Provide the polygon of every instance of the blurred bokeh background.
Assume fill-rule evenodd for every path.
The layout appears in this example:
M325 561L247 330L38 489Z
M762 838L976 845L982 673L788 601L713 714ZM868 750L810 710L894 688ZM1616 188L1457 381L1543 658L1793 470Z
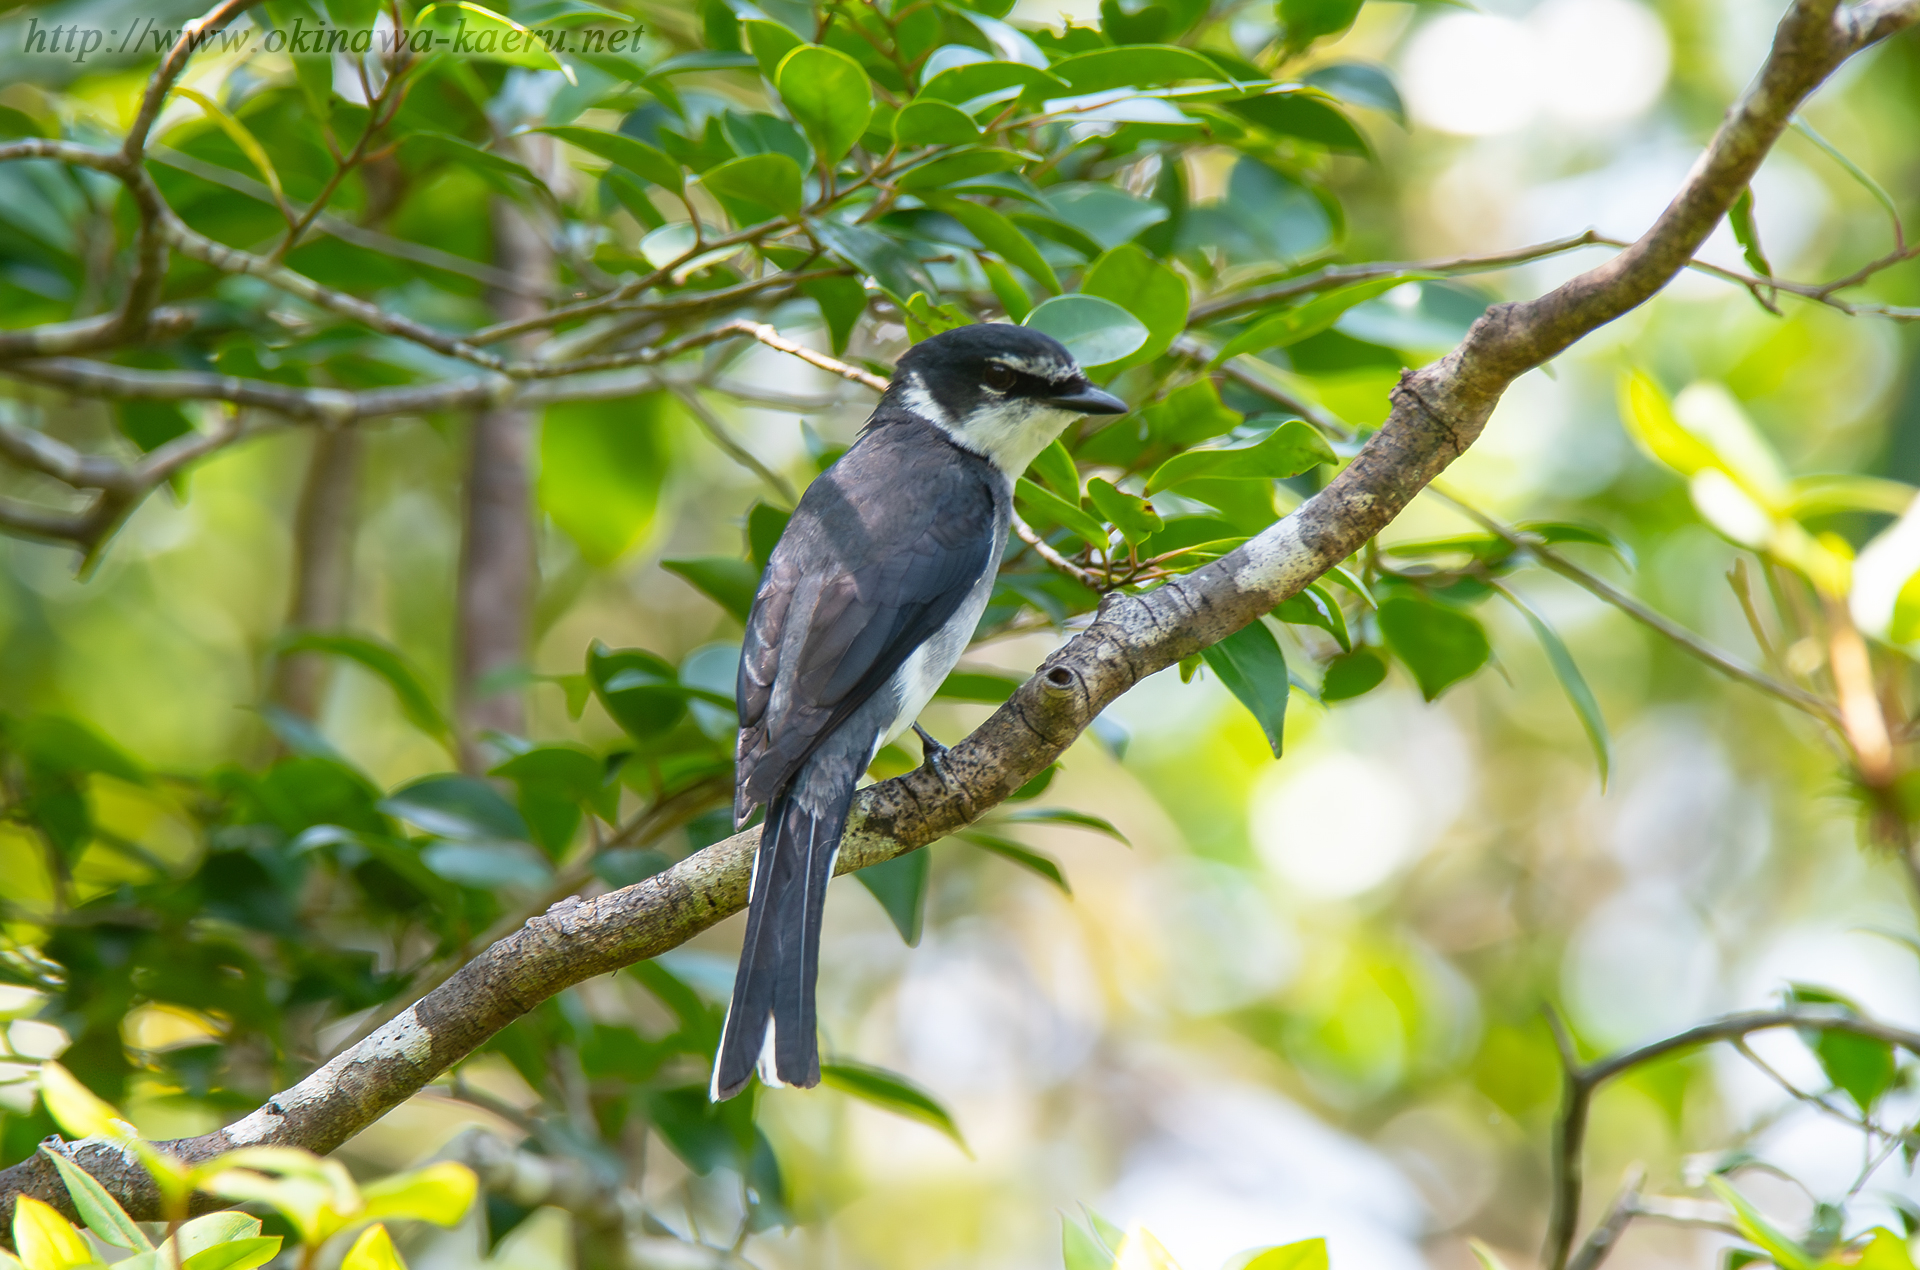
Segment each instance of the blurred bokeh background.
M1790 981L1834 989L1886 1019L1920 1025L1914 898L1896 861L1864 843L1859 805L1814 723L1714 673L1580 589L1535 569L1512 583L1561 632L1598 696L1616 745L1604 787L1577 719L1520 614L1488 608L1497 665L1429 705L1401 670L1364 698L1327 709L1296 692L1277 761L1253 721L1212 676L1156 675L1069 752L1046 802L1108 817L1132 845L1066 825L1028 826L1022 838L1063 862L1072 896L963 843L936 844L924 938L909 949L869 893L843 878L829 897L821 987L825 1048L907 1074L950 1108L968 1146L829 1090L766 1094L760 1111L803 1225L752 1237L756 1265L892 1269L1058 1267L1062 1211L1146 1223L1190 1270L1251 1246L1324 1235L1343 1270L1470 1266L1469 1234L1523 1267L1537 1255L1559 1066L1542 1007L1558 1009L1589 1055L1646 1040L1718 1012L1776 1002ZM1487 0L1475 9L1379 2L1315 58L1382 62L1399 77L1410 125L1363 113L1378 158L1334 161L1355 258L1407 259L1488 253L1585 230L1632 239L1657 214L1764 53L1779 6L1752 0ZM1796 474L1850 471L1920 483L1920 344L1913 329L1791 302L1775 317L1737 286L1694 275L1516 385L1447 486L1505 521L1547 516L1602 524L1633 548L1634 568L1596 556L1593 568L1725 649L1761 659L1726 576L1739 550L1704 524L1680 480L1634 447L1617 414L1616 377L1635 366L1671 385L1721 384ZM156 771L261 763L273 744L257 713L287 603L291 516L312 436L287 432L219 454L141 509L88 578L62 549L0 539L0 689L9 712L72 712ZM681 659L739 629L659 560L738 551L739 518L765 489L679 415L663 423L658 501L633 547L599 567L550 524L541 536L536 671L575 675L592 640ZM1684 1192L1697 1153L1744 1149L1789 1171L1821 1199L1856 1188L1862 1138L1724 1050L1662 1062L1604 1090L1593 1113L1590 1205L1640 1162L1656 1188ZM392 641L448 693L462 439L442 426L406 421L367 430L348 624ZM1887 249L1888 219L1869 191L1798 131L1768 159L1754 187L1758 226L1781 276L1827 278ZM1911 211L1920 197L1920 46L1909 37L1865 55L1818 93L1804 116ZM1459 324L1389 298L1352 313L1290 382L1347 419L1377 422L1396 374L1451 347ZM318 724L332 743L385 787L446 766L376 677L344 662L332 672ZM392 1168L436 1154L473 1122L513 1139L516 1123L437 1091L422 1095L344 1148L356 1167ZM798 415L741 408L726 421L763 460L796 482L815 471ZM738 1199L655 1147L645 1186L665 1206L721 1227ZM1640 1224L1614 1257L1620 1268L1710 1265L1725 1235ZM607 744L617 730L595 703L573 719L560 685L530 687L530 736ZM132 1114L154 1136L206 1130L229 1114L217 1101L134 1086ZM664 959L681 978L722 999L740 934L735 918ZM1470 281L1487 299L1530 296L1606 256L1600 247ZM494 1250L500 1265L550 1267L568 1256L562 1212L543 1210ZM1920 1197L1897 1152L1862 1184L1851 1224L1873 1224ZM1064 636L1042 631L977 646L967 665L1026 673ZM837 383L763 349L744 377L827 399ZM624 979L567 994L587 1017L659 1012ZM1426 495L1388 533L1388 541L1466 532L1459 513ZM845 387L803 423L831 444L852 439L866 400ZM128 1041L160 1049L204 1036L195 1020L155 1011L127 1023ZM467 1073L508 1111L532 1095L497 1055ZM1754 1044L1788 1078L1820 1083L1808 1051L1786 1033ZM937 702L926 724L951 741L986 717L987 707ZM9 1036L24 1058L59 1050L59 1029L23 1016ZM197 849L135 799L127 812L157 851ZM1270 8L1246 5L1233 36L1249 52L1273 38ZM1789 1183L1755 1175L1751 1190L1803 1219L1811 1200ZM0 830L8 889L34 887L26 850ZM1888 519L1850 512L1820 525L1862 545ZM1051 23L1095 10L1021 0L1014 22ZM1920 279L1910 268L1876 282L1877 299L1914 303ZM1226 174L1203 149L1185 159L1197 199ZM469 1231L415 1255L470 1264ZM1704 256L1743 269L1740 248L1723 227Z

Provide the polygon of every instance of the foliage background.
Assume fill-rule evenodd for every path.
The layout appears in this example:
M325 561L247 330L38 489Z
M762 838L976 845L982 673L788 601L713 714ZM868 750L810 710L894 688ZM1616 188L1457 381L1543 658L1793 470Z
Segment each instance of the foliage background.
M828 1049L907 1073L949 1107L969 1146L829 1091L767 1096L758 1111L801 1225L756 1234L748 1251L764 1264L899 1267L1058 1265L1058 1211L1089 1202L1116 1221L1145 1220L1187 1265L1214 1265L1238 1248L1326 1234L1337 1266L1467 1266L1470 1234L1527 1263L1543 1220L1545 1137L1559 1070L1539 1006L1555 1002L1590 1050L1621 1045L1815 981L1894 1021L1920 1022L1912 901L1898 865L1862 846L1859 809L1810 723L1708 672L1583 592L1533 571L1516 585L1563 634L1597 692L1617 745L1604 791L1577 721L1521 618L1488 607L1498 665L1428 706L1402 670L1362 700L1324 710L1295 693L1282 761L1217 680L1164 673L1109 712L1131 740L1077 744L1046 800L1110 817L1133 848L1066 826L1029 827L1022 838L1062 861L1074 896L955 842L936 846L925 936L908 950L867 892L843 881L830 898L821 997ZM1483 253L1596 227L1630 239L1657 211L1762 53L1775 13L1754 2L1553 0L1464 11L1380 2L1313 58L1394 66L1413 122L1360 113L1378 157L1330 160L1354 259ZM1689 278L1516 386L1448 484L1503 520L1555 517L1603 523L1636 552L1630 590L1725 647L1759 658L1724 575L1736 550L1703 526L1680 481L1632 446L1615 412L1615 375L1640 366L1671 386L1721 382L1797 473L1852 470L1920 483L1920 384L1912 332L1804 305L1772 317L1737 287ZM287 605L290 518L312 436L288 432L219 454L142 508L85 580L66 551L0 538L0 682L16 739L41 715L74 716L157 773L258 770L275 752L259 712ZM352 1028L301 1013L302 994L355 1007L419 952L320 904L344 954L318 955L283 1000L242 1000L244 940L168 984L134 980L104 1016L78 1019L26 986L10 990L10 1045L23 1059L92 1046L144 1134L160 1138L211 1129L276 1087L266 1031L298 1053ZM572 676L593 639L681 660L739 629L660 560L739 552L740 519L766 491L675 409L646 421L649 453L616 468L625 521L543 530L535 670ZM449 698L462 441L457 424L407 421L368 428L349 624L393 642ZM1831 1199L1854 1183L1860 1141L1727 1054L1662 1063L1600 1096L1591 1172L1602 1189L1632 1160L1677 1191L1691 1153L1743 1144ZM488 1113L444 1090L422 1096L347 1147L345 1159L369 1172L428 1159L470 1122L534 1141L551 1153L620 1128L554 1112L532 1086L569 1050L591 1065L598 1024L675 1028L658 998L624 976L571 991L521 1029L552 1043L515 1069L511 1043L467 1066ZM95 820L148 855L90 847L74 869L82 893L178 891L181 915L256 894L230 843L215 870L179 789L91 777ZM1755 188L1761 234L1782 276L1827 276L1855 265L1886 224L1872 197L1797 134L1769 160ZM1911 210L1920 190L1920 52L1909 38L1869 54L1820 94L1806 116ZM1453 344L1459 316L1380 303L1291 356L1304 390L1353 423L1377 421L1396 372ZM384 790L448 765L378 678L345 663L332 675L319 730ZM32 838L0 828L12 938L106 981L128 948L169 923L61 927L44 921L54 883ZM663 1211L725 1227L738 1204L725 1169L702 1178L655 1131L643 1187ZM850 440L867 399L768 350L753 351L746 379L844 400L805 419L829 445ZM490 232L471 189L409 206L393 231L484 259ZM36 113L50 90L101 100L135 92L139 77L107 69L74 77L11 60L0 102ZM796 483L815 469L794 415L739 408L726 421L763 461ZM596 702L575 720L559 683L532 687L529 735L608 747L620 734ZM666 960L678 978L719 999L739 934L729 923ZM1721 1235L1635 1229L1619 1265L1705 1264ZM558 1210L543 1210L493 1251L503 1266L575 1256ZM1488 297L1533 295L1589 261L1581 254L1474 281ZM977 649L972 663L1025 673L1055 639L1039 633ZM50 1130L21 1088L3 1125L9 1163ZM1458 515L1423 497L1388 540L1463 532ZM1872 1182L1856 1222L1889 1220L1881 1190L1920 1196L1894 1159ZM1272 12L1249 4L1228 19L1242 49L1271 38ZM604 489L563 487L550 467L540 495L563 519ZM985 716L985 708L942 703L926 721L949 740ZM1219 193L1225 171L1204 151L1186 161L1196 194ZM1760 1051L1812 1084L1812 1062L1784 1036ZM1860 545L1886 520L1854 513L1821 524ZM1920 283L1896 272L1877 283L1877 298L1912 304ZM1789 1213L1806 1198L1761 1176L1751 1189ZM1739 249L1723 231L1708 257L1739 268ZM1023 3L1014 21L1057 22L1055 7ZM452 1241L418 1255L466 1261L474 1250ZM495 1233L523 1215L495 1205Z

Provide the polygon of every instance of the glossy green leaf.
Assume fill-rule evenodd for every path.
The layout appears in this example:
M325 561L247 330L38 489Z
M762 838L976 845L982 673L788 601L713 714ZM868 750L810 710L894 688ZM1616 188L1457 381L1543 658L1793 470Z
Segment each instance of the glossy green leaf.
M893 122L893 135L902 146L938 146L967 145L980 141L982 133L972 118L953 104L941 100L923 99L911 102L899 111Z
M866 310L869 300L868 294L858 278L846 276L812 279L802 284L801 290L819 306L823 318L827 323L834 353L838 355L844 353L854 329Z
M1336 456L1317 428L1298 419L1284 423L1264 440L1250 446L1222 449L1198 449L1175 455L1157 468L1148 479L1147 492L1155 493L1201 477L1241 479L1290 478L1321 464L1336 463Z
M921 849L903 854L886 861L855 871L854 876L880 904L907 945L917 947L923 930L925 903L930 880L931 852Z
M1768 278L1772 276L1772 270L1763 248L1754 216L1754 198L1752 189L1750 185L1739 194L1728 213L1729 225L1742 249L1744 258L1750 269L1759 277Z
M872 84L857 61L838 50L815 45L803 45L788 52L780 62L775 79L783 102L814 144L824 165L835 164L845 157L866 130L873 113Z
M1291 345L1331 328L1348 309L1406 283L1430 276L1412 273L1354 284L1324 293L1307 302L1258 320L1226 343L1210 364L1216 367L1233 357Z
M295 652L319 652L350 660L375 674L387 684L406 718L423 731L443 739L450 736L450 726L426 689L418 671L406 657L390 645L372 637L341 633L293 632L276 641L275 648L282 655Z
M1043 524L1057 524L1071 531L1096 550L1105 550L1109 543L1109 535L1098 519L1084 511L1077 504L1071 503L1023 477L1016 481L1015 492L1016 503L1031 517Z
M546 407L542 415L539 439L539 467L536 489L539 505L593 566L609 566L637 547L654 523L661 493L672 462L674 432L681 424L684 409L670 392L651 392L615 400L560 403Z
M518 811L489 784L467 775L446 774L424 777L399 788L380 804L382 810L427 832L444 838L523 841L529 838L528 827Z
M731 557L700 557L691 559L661 560L661 567L681 577L718 603L730 614L743 623L747 620L760 580L760 572L747 563Z
M1095 477L1087 482L1087 496L1102 516L1117 529L1129 543L1137 545L1164 528L1164 522L1152 505L1142 498L1122 491L1103 478Z
M153 1244L112 1195L89 1173L61 1152L42 1144L38 1150L54 1164L81 1219L88 1229L110 1244L136 1252L151 1250Z
M1082 493L1078 469L1073 458L1061 441L1055 439L1036 457L1029 470L1039 477L1062 499L1077 502Z
M683 188L685 174L679 165L662 151L626 134L574 126L552 126L535 129L611 162L656 185L677 192Z
M367 1184L361 1188L366 1207L356 1216L360 1219L404 1219L428 1221L444 1227L454 1226L470 1209L477 1195L478 1181L472 1169L458 1162L440 1161L421 1168L389 1176Z
M1113 302L1089 294L1058 295L1035 307L1022 324L1047 334L1060 341L1083 367L1094 370L1127 357L1143 346L1149 338L1148 328L1137 318Z
M1033 299L1024 286L1017 280L1004 262L991 256L977 256L996 298L1003 308L1009 321L1022 323L1033 307Z
M1118 368L1143 364L1163 355L1186 328L1191 297L1186 281L1178 272L1135 243L1123 243L1108 250L1092 263L1082 280L1081 293L1112 301L1141 321L1148 329L1148 337L1139 348L1118 361Z
M1058 295L1061 288L1052 268L1027 237L999 212L973 201L952 197L928 196L927 204L954 217L986 248L997 253L1011 264L1021 269L1051 293Z
M983 61L962 65L950 66L937 72L923 84L916 99L960 104L981 96L1017 87L1021 89L1023 96L1035 100L1042 96L1066 95L1070 90L1066 82L1044 70L1010 61Z
M1318 583L1310 583L1307 587L1281 603L1274 611L1274 616L1287 623L1313 626L1325 631L1334 638L1344 652L1350 652L1352 646L1344 614L1337 600Z
M802 174L798 165L788 155L777 153L762 153L741 157L722 163L702 174L701 183L716 195L762 205L787 216L797 216L803 204Z
M1387 665L1372 649L1360 648L1332 659L1328 664L1321 686L1321 700L1329 703L1361 696L1378 686L1386 677Z
M1054 216L1080 232L1105 251L1130 241L1168 218L1170 209L1157 201L1141 198L1104 183L1073 181L1050 186L1045 191L1046 201Z
M283 1244L282 1236L261 1236L257 1235L219 1243L194 1254L183 1261L180 1270L255 1270L273 1260L279 1253Z
M1273 632L1261 621L1257 620L1201 652L1206 663L1231 693L1246 707L1260 725L1276 758L1282 754L1285 715L1290 689L1287 663Z
M1766 1251L1780 1270L1816 1270L1818 1258L1767 1220L1752 1203L1723 1177L1716 1174L1707 1177L1707 1185L1734 1211L1735 1223L1745 1237Z
M1393 80L1384 68L1370 63L1354 62L1337 62L1316 68L1303 77L1302 82L1321 89L1347 102L1379 110L1395 119L1403 128L1408 122L1405 105Z
M999 822L1056 824L1087 829L1111 837L1125 845L1131 846L1130 841L1108 820L1088 813L1059 808L1019 808L997 817Z
M1019 153L995 146L978 146L957 151L908 168L895 178L894 183L900 189L918 193L942 190L962 182L989 175L1015 171L1027 161Z
M939 290L917 257L898 241L871 228L821 220L809 222L814 234L829 251L873 279L898 302L904 305L909 297L917 291L933 295Z
M932 1094L899 1074L875 1066L843 1060L821 1065L821 1083L882 1109L929 1126L942 1133L970 1155L965 1140L951 1115Z
M1483 628L1474 617L1440 604L1407 596L1396 596L1381 603L1378 619L1382 633L1392 651L1412 672L1427 701L1435 700L1445 689L1473 674L1490 659L1491 650Z
M1225 78L1218 66L1200 53L1179 46L1146 44L1096 50L1063 59L1050 66L1051 73L1065 81L1076 94L1098 93L1124 87L1166 85L1191 80L1219 81Z
M1185 449L1229 432L1243 422L1243 415L1223 405L1212 379L1202 379L1174 391L1161 401L1147 407L1141 413L1151 438L1160 444L1177 449Z
M1240 1270L1329 1270L1329 1257L1325 1238L1314 1238L1289 1244L1262 1249L1243 1265Z
M988 704L998 704L1006 700L1024 681L1021 677L977 671L956 671L949 674L934 695L939 698Z
M1068 895L1072 894L1071 887L1058 863L1050 857L1004 837L970 828L955 834L955 838L1019 865L1040 876Z
M602 705L620 726L637 740L648 741L665 734L686 715L688 696L679 684L676 668L662 659L641 649L612 650L596 640L587 654L587 674Z
M1371 152L1366 139L1349 119L1325 98L1315 93L1296 91L1279 91L1227 103L1230 111L1271 132L1312 142L1337 153L1365 155Z
M780 62L790 53L805 43L784 25L761 18L749 17L741 21L740 28L746 44L765 78L770 82L777 82Z
M1525 617L1543 648L1553 671L1581 723L1595 754L1603 790L1608 782L1611 761L1610 734L1596 697L1558 633L1529 605L1503 586L1500 591Z

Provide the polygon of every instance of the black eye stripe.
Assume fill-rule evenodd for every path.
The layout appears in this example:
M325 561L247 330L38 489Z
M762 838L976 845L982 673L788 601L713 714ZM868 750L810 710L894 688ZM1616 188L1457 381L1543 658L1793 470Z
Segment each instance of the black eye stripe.
M1002 363L988 363L982 381L989 387L1006 395L1037 397L1054 395L1063 390L1054 381L1006 366Z

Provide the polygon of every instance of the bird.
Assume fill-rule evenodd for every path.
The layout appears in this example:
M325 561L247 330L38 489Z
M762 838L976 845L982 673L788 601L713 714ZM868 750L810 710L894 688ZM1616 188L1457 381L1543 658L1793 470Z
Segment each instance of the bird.
M934 334L902 354L881 400L852 446L805 489L769 558L748 615L737 679L736 829L763 803L767 809L752 867L744 944L712 1073L710 1096L716 1103L740 1093L757 1070L764 1086L813 1087L820 1079L814 1002L823 906L857 783L881 748L912 726L921 737L927 765L942 774L946 749L918 726L918 715L959 660L986 608L1010 530L1015 481L1068 424L1084 415L1125 413L1126 401L1094 385L1066 347L1043 332L1005 323L979 323Z

